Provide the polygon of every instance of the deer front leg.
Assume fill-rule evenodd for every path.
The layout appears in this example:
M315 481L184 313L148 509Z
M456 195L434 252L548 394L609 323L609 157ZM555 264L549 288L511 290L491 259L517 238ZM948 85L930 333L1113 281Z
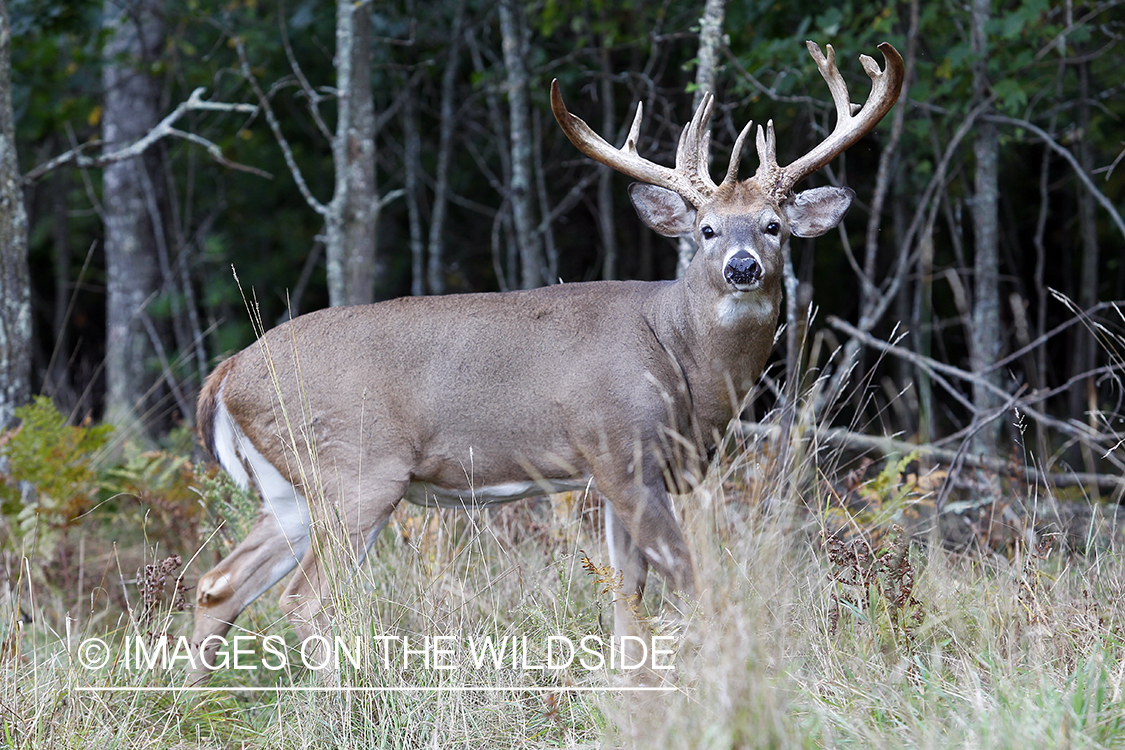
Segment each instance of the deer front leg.
M640 483L640 477L626 477L627 481L613 483L613 474L595 475L600 490L612 501L606 513L606 534L611 566L623 573L623 590L614 603L614 634L619 637L639 635L650 647L649 632L637 621L637 609L650 567L662 577L675 596L694 597L695 586L692 559L682 532L672 510L670 498L664 488L662 475L650 467L650 479L655 475L655 480L647 484ZM635 664L644 657L631 639L626 644L626 655L630 664Z
M619 636L628 635L639 635L636 620L636 609L642 600L648 569L648 565L643 554L633 546L632 538L621 519L617 516L611 505L607 503L604 512L606 542L609 554L610 566L622 574L622 588L614 598L614 634Z

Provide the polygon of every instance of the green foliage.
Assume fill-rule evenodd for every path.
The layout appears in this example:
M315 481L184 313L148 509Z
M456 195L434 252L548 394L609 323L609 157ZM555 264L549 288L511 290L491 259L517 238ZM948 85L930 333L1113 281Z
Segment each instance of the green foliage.
M97 457L113 429L112 425L69 425L47 397L39 396L30 404L15 410L20 426L0 439L0 454L7 462L7 472L0 476L0 510L9 520L17 536L24 537L39 528L40 550L50 555L51 545L43 545L46 536L54 537L91 508L103 486L102 479L95 467Z
M193 491L198 494L200 502L211 515L204 532L209 536L213 530L225 544L227 551L232 550L240 540L244 538L256 520L260 511L261 503L256 494L251 489L244 490L238 487L228 473L212 466L211 470L199 470L196 474L196 480Z
M106 449L113 425L70 425L48 397L40 397L15 412L22 425L0 437L0 465L8 468L0 474L0 511L13 537L8 541L17 551L30 541L36 546L36 560L41 564L57 558L67 530L81 520L95 528L102 523L111 523L116 542L144 536L149 542L181 555L195 552L200 511L198 487L200 480L185 452L145 451L127 442L117 463L108 462Z
M893 505L898 505L904 497L915 490L909 483L903 481L908 466L919 459L920 452L915 450L894 460L889 460L881 471L867 486L872 493Z

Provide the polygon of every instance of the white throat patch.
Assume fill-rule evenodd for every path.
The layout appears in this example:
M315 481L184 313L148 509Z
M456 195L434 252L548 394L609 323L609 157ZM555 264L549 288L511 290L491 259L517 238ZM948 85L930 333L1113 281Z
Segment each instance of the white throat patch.
M725 294L716 306L716 317L719 324L725 327L749 323L754 324L772 324L776 322L777 311L773 306L769 298L758 291Z

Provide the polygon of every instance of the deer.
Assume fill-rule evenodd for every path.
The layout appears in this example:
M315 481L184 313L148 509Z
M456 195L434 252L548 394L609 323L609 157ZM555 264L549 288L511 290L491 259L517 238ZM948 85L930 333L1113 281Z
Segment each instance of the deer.
M556 79L550 86L551 110L564 133L582 154L635 180L628 192L641 221L664 237L692 236L698 249L682 278L674 281L590 281L519 291L406 298L304 313L266 332L253 344L219 364L202 386L196 415L201 441L239 487L256 490L262 505L253 526L232 552L196 581L193 641L201 656L200 679L210 673L220 639L249 604L296 569L281 595L281 608L300 639L331 631L331 585L352 573L402 500L444 508L480 508L547 493L595 488L606 500L604 531L610 564L622 577L622 594L614 604L613 633L625 636L637 628L627 600L642 595L650 569L663 578L670 590L690 600L697 591L692 558L671 501L699 483L725 429L742 412L774 346L782 293L783 249L791 236L816 237L838 225L855 197L851 188L826 186L795 193L793 188L871 131L896 102L903 79L903 59L888 42L878 45L886 65L859 57L873 87L864 105L852 105L832 47L806 44L832 94L837 122L825 140L785 167L778 164L773 120L756 130L757 170L751 178L738 180L740 155L752 121L737 136L725 175L717 184L708 172L713 95L706 94L679 138L674 167L664 167L638 155L643 107L638 107L624 145L616 149L566 108Z

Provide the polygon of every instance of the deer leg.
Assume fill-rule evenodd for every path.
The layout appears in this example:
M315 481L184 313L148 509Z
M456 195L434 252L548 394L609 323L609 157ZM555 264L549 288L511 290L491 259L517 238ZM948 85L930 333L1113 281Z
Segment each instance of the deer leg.
M614 632L617 637L640 636L646 648L651 648L650 633L638 623L634 607L644 586L647 570L651 568L661 575L675 594L690 597L694 594L694 575L690 552L675 516L657 464L653 461L643 466L641 474L610 463L594 476L600 491L611 499L612 506L607 519L607 543L610 549L611 564L623 572L624 590L614 606L615 623ZM623 652L630 665L644 666L638 677L660 677L649 669L658 669L651 651L645 652L634 639L622 640Z
M293 569L308 548L307 526L287 523L267 509L270 503L264 503L262 512L247 535L234 551L199 579L196 586L196 604L192 643L199 649L191 678L194 683L200 680L214 667L214 658L233 622L246 607Z
M331 596L333 583L347 581L365 558L367 551L388 521L393 510L407 491L408 480L382 480L364 476L364 496L357 502L338 502L339 511L327 514L326 522L320 525L297 570L282 595L280 605L301 641L313 636L327 635L331 628ZM320 658L317 649L311 649L312 659Z
M612 470L594 474L598 490L611 499L614 522L611 528L615 545L626 562L625 572L629 577L630 557L641 556L645 563L665 579L671 589L690 596L694 594L694 574L690 552L671 505L671 499L664 486L663 477L658 468L645 465L643 476L621 477L614 475L622 472ZM621 526L627 532L627 536L616 533ZM617 537L623 537L621 542L616 541Z
M633 545L631 536L623 523L608 502L604 510L606 540L609 553L610 565L622 574L622 588L614 598L614 633L619 636L626 635L636 635L636 608L640 603L647 577L648 567L647 561L637 548Z

